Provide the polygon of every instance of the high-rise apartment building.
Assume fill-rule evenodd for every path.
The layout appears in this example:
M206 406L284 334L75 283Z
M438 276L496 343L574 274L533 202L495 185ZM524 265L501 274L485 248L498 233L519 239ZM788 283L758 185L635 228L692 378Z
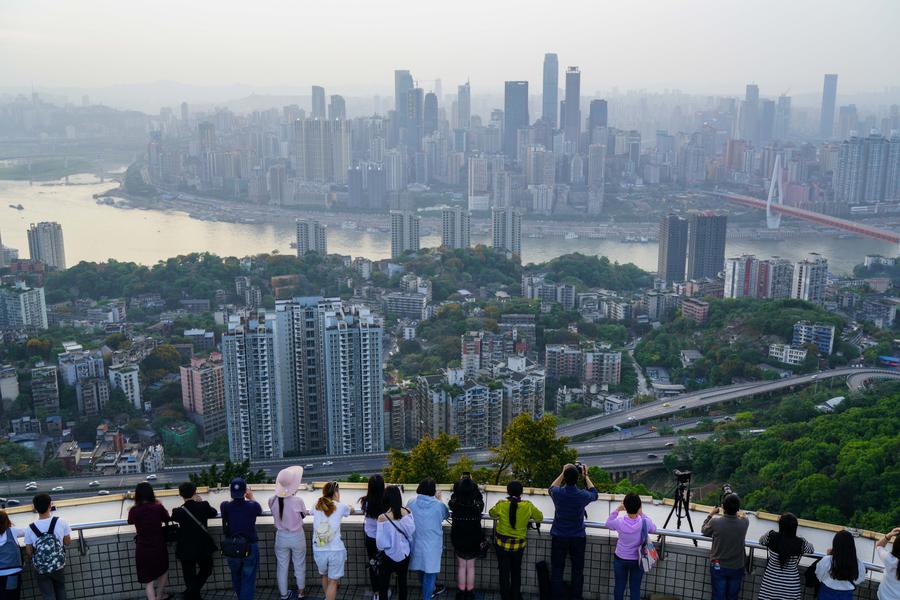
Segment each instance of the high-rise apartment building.
M339 95L331 95L328 107L328 120L347 120L346 106L346 102L343 96Z
M667 215L661 220L659 232L659 243L657 277L662 280L665 286L684 281L687 256L688 224L687 220L676 215Z
M409 70L394 70L394 97L395 105L394 109L401 126L404 124L404 117L406 113L406 106L408 93L414 86L414 82Z
M323 257L327 255L327 230L326 226L314 220L308 219L296 219L296 249L298 257L302 257L310 252L314 252Z
M544 55L543 70L542 93L542 120L552 129L556 129L558 125L558 87L559 67L558 58L555 53L548 53Z
M43 287L33 288L28 287L24 282L20 281L11 286L0 285L0 330L39 329L48 329L47 311Z
M774 138L781 141L788 139L790 134L791 112L791 97L782 94L778 99L775 111L775 118L773 134Z
M521 225L522 215L517 209L510 207L504 208L496 208L492 209L492 245L495 249L499 249L513 255L521 257Z
M688 222L687 253L687 279L716 278L724 268L727 219L726 215L704 214L692 214Z
M66 266L63 232L59 223L53 222L41 222L36 224L32 223L27 233L30 258L58 270L64 270Z
M190 366L180 366L182 397L183 405L192 420L201 428L205 440L210 441L228 434L225 415L224 370L221 353L212 353L209 358L193 357Z
M274 323L275 315L261 311L245 316L231 315L222 342L225 407L230 459L235 460L281 458L283 454L281 424L282 410L276 390Z
M470 245L470 235L471 231L470 214L467 210L459 206L447 207L442 209L442 237L441 246L445 248L468 248Z
M420 217L413 211L401 210L391 211L391 257L394 258L401 256L407 252L418 252L420 248Z
M589 134L593 136L596 129L608 126L608 105L606 100L602 99L595 99L590 102L589 108L588 127Z
M835 326L830 324L816 323L811 323L808 321L798 321L793 327L792 345L796 347L800 347L810 344L814 344L821 355L826 356L831 354L834 346Z
M433 92L429 92L424 96L423 115L423 136L429 136L433 134L437 131L439 118L438 99L437 95Z
M895 134L889 140L877 133L872 133L865 138L853 137L842 142L838 154L838 164L834 176L835 201L849 204L872 204L900 197L900 180L900 134Z
M796 262L794 266L791 290L791 297L822 305L825 299L825 290L827 283L827 270L828 266L827 259L816 253L810 253L806 259Z
M124 363L109 367L108 372L109 385L113 388L122 390L125 395L128 402L138 410L144 410L139 377L139 369L138 364Z
M528 94L528 81L506 81L504 99L503 152L509 160L517 160L518 138L518 131L529 127Z
M36 412L46 412L53 415L60 408L59 397L59 390L57 376L57 368L54 366L39 366L31 369L31 382L33 406Z
M741 116L740 129L742 138L754 143L758 142L759 136L759 114L760 110L759 101L759 89L757 84L748 84L746 87L745 98L741 107Z
M577 153L578 149L581 129L580 92L581 75L580 70L577 66L571 66L567 68L565 76L565 103L564 107L565 113L562 117L565 141L571 145L571 153Z
M826 74L824 77L820 119L820 137L827 140L833 137L835 114L837 83L838 74Z
M757 298L783 299L791 297L791 289L794 267L793 263L780 257L773 257L766 260L759 261L757 271Z
M325 93L325 89L320 86L312 86L311 91L311 117L314 119L327 119Z

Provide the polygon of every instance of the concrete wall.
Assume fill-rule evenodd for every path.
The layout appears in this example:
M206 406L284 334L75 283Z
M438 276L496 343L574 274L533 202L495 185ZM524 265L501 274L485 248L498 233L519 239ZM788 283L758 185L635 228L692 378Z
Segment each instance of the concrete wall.
M81 556L76 534L70 549L66 570L68 597L73 599L102 597L106 600L141 597L143 588L136 580L133 533L122 527L122 533L89 537L87 553ZM710 597L707 550L671 541L665 544L664 558L644 580L643 595L656 593L684 600L704 600ZM590 600L612 598L612 562L615 538L600 532L588 538L585 573L585 597ZM362 523L348 521L343 527L342 534L349 556L343 585L368 586ZM530 532L523 568L523 591L526 596L538 596L534 565L537 560L550 560L550 535L546 532ZM259 524L261 561L257 582L259 588L275 588L274 530L271 524ZM495 557L491 554L476 566L477 589L498 591L498 571ZM440 582L452 589L455 585L455 563L447 531ZM740 600L751 600L757 597L765 562L757 557L753 573L746 580ZM231 589L226 561L219 555L215 560L214 573L207 585L207 589ZM170 552L170 581L172 591L183 591L181 572L172 548ZM22 598L27 600L40 598L31 573L27 571L24 577ZM318 578L307 541L307 585L318 585ZM865 600L875 600L877 584L866 582L855 597ZM216 539L221 537L220 527L210 529ZM418 586L417 576L410 575L411 586ZM306 533L309 541L311 523L305 523ZM812 594L807 592L805 598L812 599Z

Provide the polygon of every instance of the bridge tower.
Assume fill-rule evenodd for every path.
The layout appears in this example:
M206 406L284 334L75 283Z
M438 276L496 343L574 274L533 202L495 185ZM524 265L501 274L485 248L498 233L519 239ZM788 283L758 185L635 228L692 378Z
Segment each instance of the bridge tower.
M783 178L782 155L777 153L774 165L766 205L766 220L768 229L779 229L781 220L781 213L772 210L773 203L783 205Z

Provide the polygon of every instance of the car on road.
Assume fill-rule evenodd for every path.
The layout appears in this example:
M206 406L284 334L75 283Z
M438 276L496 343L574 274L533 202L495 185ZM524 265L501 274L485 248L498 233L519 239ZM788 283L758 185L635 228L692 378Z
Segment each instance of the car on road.
M322 461L322 466L331 466L334 464L333 461L324 461L323 463Z
M671 448L676 446L675 442L667 442L665 445L666 448Z
M696 441L698 438L696 436L690 435L687 439L691 441Z
M648 459L655 459L659 458L657 454L652 453L648 453L647 456Z
M630 421L634 421L635 419L635 417L633 416L629 416L627 420Z
M668 402L664 402L662 405L662 407L669 408L671 405L672 404Z
M37 490L37 486L28 486L26 485L24 489L28 492L36 491Z
M100 484L100 482L96 480L89 482L89 487L98 487Z
M51 489L52 492L59 492L64 491L64 487L62 486L56 486Z
M306 469L310 469L314 468L314 465L311 463L304 465L305 470Z
M9 507L19 506L20 505L20 501L16 499L8 499L5 504Z
M103 496L109 495L111 491L103 489L105 490L100 490L98 491L98 495Z
M158 476L155 474L149 474L151 475L147 475L145 479L148 481L153 481L158 479Z
M683 404L679 406L679 409L683 409L682 410L687 408L687 405L685 404Z

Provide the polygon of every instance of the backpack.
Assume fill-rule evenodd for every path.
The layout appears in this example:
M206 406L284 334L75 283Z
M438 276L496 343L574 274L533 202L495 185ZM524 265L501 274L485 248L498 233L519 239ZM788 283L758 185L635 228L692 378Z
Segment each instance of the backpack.
M322 518L315 526L313 534L313 541L316 546L321 547L328 546L335 537L335 533L331 525L329 518L322 513Z
M66 562L64 546L54 532L58 517L53 517L46 532L41 532L33 522L30 527L37 538L33 545L32 563L36 572L43 575L49 574L64 568Z

